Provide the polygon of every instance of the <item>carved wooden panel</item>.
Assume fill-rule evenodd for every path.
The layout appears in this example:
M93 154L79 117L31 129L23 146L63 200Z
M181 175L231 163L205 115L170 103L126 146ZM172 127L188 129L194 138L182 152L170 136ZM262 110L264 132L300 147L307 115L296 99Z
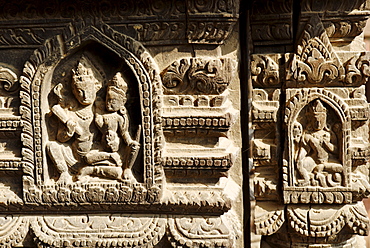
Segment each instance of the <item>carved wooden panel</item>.
M235 247L243 247L241 218L242 214L241 187L240 133L235 124L239 121L239 100L231 90L238 88L236 47L231 55L219 56L217 51L233 32L233 28L238 19L239 1L127 1L60 1L42 2L36 1L0 2L0 46L3 57L0 62L0 194L0 247ZM160 58L160 49L169 50L170 58Z
M251 13L252 17L251 26L254 53L251 57L252 103L250 112L254 130L252 144L252 151L254 175L253 181L256 204L254 220L257 234L262 235L261 247L365 247L356 239L355 235L367 236L369 224L366 211L361 200L369 195L370 190L369 177L369 106L365 94L365 84L368 80L369 53L363 51L361 36L368 13L368 1L356 1L351 3L344 1L287 1L253 1ZM267 16L258 16L261 12Z

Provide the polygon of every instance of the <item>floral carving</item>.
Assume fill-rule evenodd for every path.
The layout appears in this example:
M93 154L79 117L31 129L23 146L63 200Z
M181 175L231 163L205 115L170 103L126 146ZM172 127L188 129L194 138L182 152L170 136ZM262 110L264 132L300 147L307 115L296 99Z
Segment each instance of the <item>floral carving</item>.
M209 247L233 247L233 242L232 237L230 234L230 229L227 225L227 218L201 217L172 216L170 216L172 217L168 220L170 241L175 242L177 247L180 243L184 247L200 247L204 246Z
M190 58L188 59L183 59L174 62L161 73L163 84L165 87L165 94L196 94L194 95L203 94L207 95L214 94L220 94L224 92L229 84L231 79L231 76L234 70L234 66L231 60L227 58L216 59L198 58Z
M254 55L252 58L251 65L252 71L252 76L253 84L256 86L275 86L279 84L281 79L280 80L279 66L271 57L263 55Z
M143 218L118 215L104 215L82 215L43 217L34 217L31 221L31 227L37 238L37 242L41 245L55 248L64 246L73 247L110 247L114 246L123 247L131 247L137 245L141 247L152 247L157 244L164 234L166 226L166 219L158 216Z
M302 33L302 36L298 45L296 54L294 55L290 66L291 74L288 73L288 78L290 77L300 84L315 84L313 85L323 84L328 85L342 80L345 73L344 69L339 59L334 51L320 19L314 14L310 19Z
M293 75L294 79L301 83L308 82L312 84L324 84L329 83L333 81L341 79L342 75L344 74L344 70L338 59L334 56L330 52L323 43L318 38L314 38L309 40L307 45L303 49L301 56L295 57L292 62L292 67Z

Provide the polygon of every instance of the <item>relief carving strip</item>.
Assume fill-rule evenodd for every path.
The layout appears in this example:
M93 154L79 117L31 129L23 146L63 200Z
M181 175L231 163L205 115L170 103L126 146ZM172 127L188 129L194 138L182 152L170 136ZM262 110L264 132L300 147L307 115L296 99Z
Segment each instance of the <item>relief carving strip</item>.
M52 217L36 217L31 220L31 230L35 233L39 245L51 247L129 247L136 246L145 247L152 247L158 243L165 233L167 219L160 216L141 218L129 217L118 215L97 215L93 216L85 215L86 216Z
M228 98L227 86L229 85L235 66L235 62L228 58L199 58L184 58L176 61L162 71L161 75L163 81L164 91L163 127L166 140L165 149L165 156L163 160L163 165L166 171L166 175L173 178L183 178L189 175L196 175L192 170L198 170L200 175L205 174L206 177L218 178L220 172L228 170L232 165L235 159L235 149L231 143L227 138L229 130L235 120L235 114ZM200 140L199 141L204 148L195 148L191 145L186 145L191 152L191 156L182 148L177 148L176 143L181 142L181 138L190 136L196 138L213 137L207 139L210 144L207 144ZM213 148L209 148L211 144Z
M221 217L211 216L190 217L185 215L156 215L152 216L132 215L127 216L120 214L107 214L56 216L26 216L4 215L0 217L2 224L0 231L1 236L0 243L3 247L19 247L24 241L28 232L31 232L35 237L35 241L38 246L55 248L60 247L131 247L135 246L146 247L155 247L166 234L167 238L174 248L180 245L187 247L233 247L236 239L240 237L241 231L237 229L240 224L236 222L235 217L232 213L227 213Z
M164 0L152 1L145 0L138 4L133 0L121 2L92 2L87 4L83 1L65 2L53 1L43 4L35 2L22 1L0 4L2 12L0 14L0 47L25 48L36 48L48 39L58 34L70 22L77 16L92 17L97 17L121 32L135 38L146 45L186 44L190 43L205 44L221 44L230 34L238 19L238 1L221 1L212 0L203 3L195 0L184 2L173 0L168 1ZM43 21L46 17L54 20L55 24L47 24ZM30 20L30 23L24 22L22 24L14 25L15 20Z
M306 247L310 245L327 245L331 247L363 247L355 241L354 235L367 236L369 221L361 200L370 194L368 153L369 143L368 127L369 119L369 106L366 100L364 83L368 80L369 55L360 48L354 40L362 33L364 21L368 14L359 4L351 6L341 3L344 9L359 8L355 15L349 16L334 11L325 16L317 13L331 6L335 1L325 1L325 8L315 9L316 13L303 8L312 8L317 5L312 1L302 1L302 12L297 24L298 36L295 53L281 53L282 39L276 36L257 37L258 33L252 34L255 50L265 52L251 55L251 77L253 86L251 115L254 132L251 154L254 166L254 195L256 199L256 205L254 217L255 232L263 236L261 245L267 244L273 247L286 247L294 243L297 247ZM272 5L277 12L284 15L287 10L265 1L259 5L256 0L254 12L262 11L268 12ZM257 28L263 20L253 20L253 27ZM270 50L264 45L275 43ZM351 47L346 51L340 49L345 46ZM267 8L259 10L262 5Z

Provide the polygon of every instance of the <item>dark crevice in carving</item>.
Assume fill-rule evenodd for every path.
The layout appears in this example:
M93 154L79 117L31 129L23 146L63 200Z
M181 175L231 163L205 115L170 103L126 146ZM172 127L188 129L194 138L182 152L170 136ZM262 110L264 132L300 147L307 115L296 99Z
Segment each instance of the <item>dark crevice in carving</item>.
M283 188L283 170L284 164L283 155L287 148L284 144L286 144L286 133L283 120L284 120L284 115L286 98L286 94L285 90L281 90L280 96L280 100L278 112L277 119L277 123L279 123L276 128L276 142L279 142L277 147L277 151L278 157L277 156L278 161L279 175L278 175L280 180L278 180L278 188L281 189ZM277 195L282 195L282 191L278 189Z
M295 41L296 43L298 36L299 38L298 29L299 31L301 13L301 0L293 0L293 12L292 25L293 41ZM296 47L296 44L295 45Z
M241 109L240 113L241 117L241 123L250 123L251 121L250 117L251 105L250 100L252 97L252 87L250 77L250 56L252 49L252 43L250 37L250 22L252 1L241 1L240 12L239 30L240 38L240 45L241 61L245 61L245 63L241 63L239 75L240 79L241 99ZM244 222L243 231L244 237L244 244L246 248L251 247L251 229L250 231L251 223L251 201L255 201L253 188L250 188L250 179L253 167L253 164L250 160L251 137L254 135L250 133L249 125L245 127L241 129L242 139L242 162L243 184L242 188L244 203Z

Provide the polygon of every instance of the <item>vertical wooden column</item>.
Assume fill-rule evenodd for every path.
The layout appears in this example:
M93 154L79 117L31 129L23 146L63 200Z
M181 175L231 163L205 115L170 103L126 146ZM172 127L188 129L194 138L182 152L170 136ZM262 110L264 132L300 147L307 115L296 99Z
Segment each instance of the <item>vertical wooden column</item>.
M253 48L251 67L253 86L252 121L254 129L254 138L252 144L252 155L254 163L254 194L256 198L256 204L254 220L255 232L262 236L261 247L364 247L363 239L358 237L368 235L369 222L365 209L361 200L369 194L369 106L365 96L365 85L368 80L370 55L365 52L362 33L369 14L369 1L307 1L266 1L254 1L251 12L251 24Z

